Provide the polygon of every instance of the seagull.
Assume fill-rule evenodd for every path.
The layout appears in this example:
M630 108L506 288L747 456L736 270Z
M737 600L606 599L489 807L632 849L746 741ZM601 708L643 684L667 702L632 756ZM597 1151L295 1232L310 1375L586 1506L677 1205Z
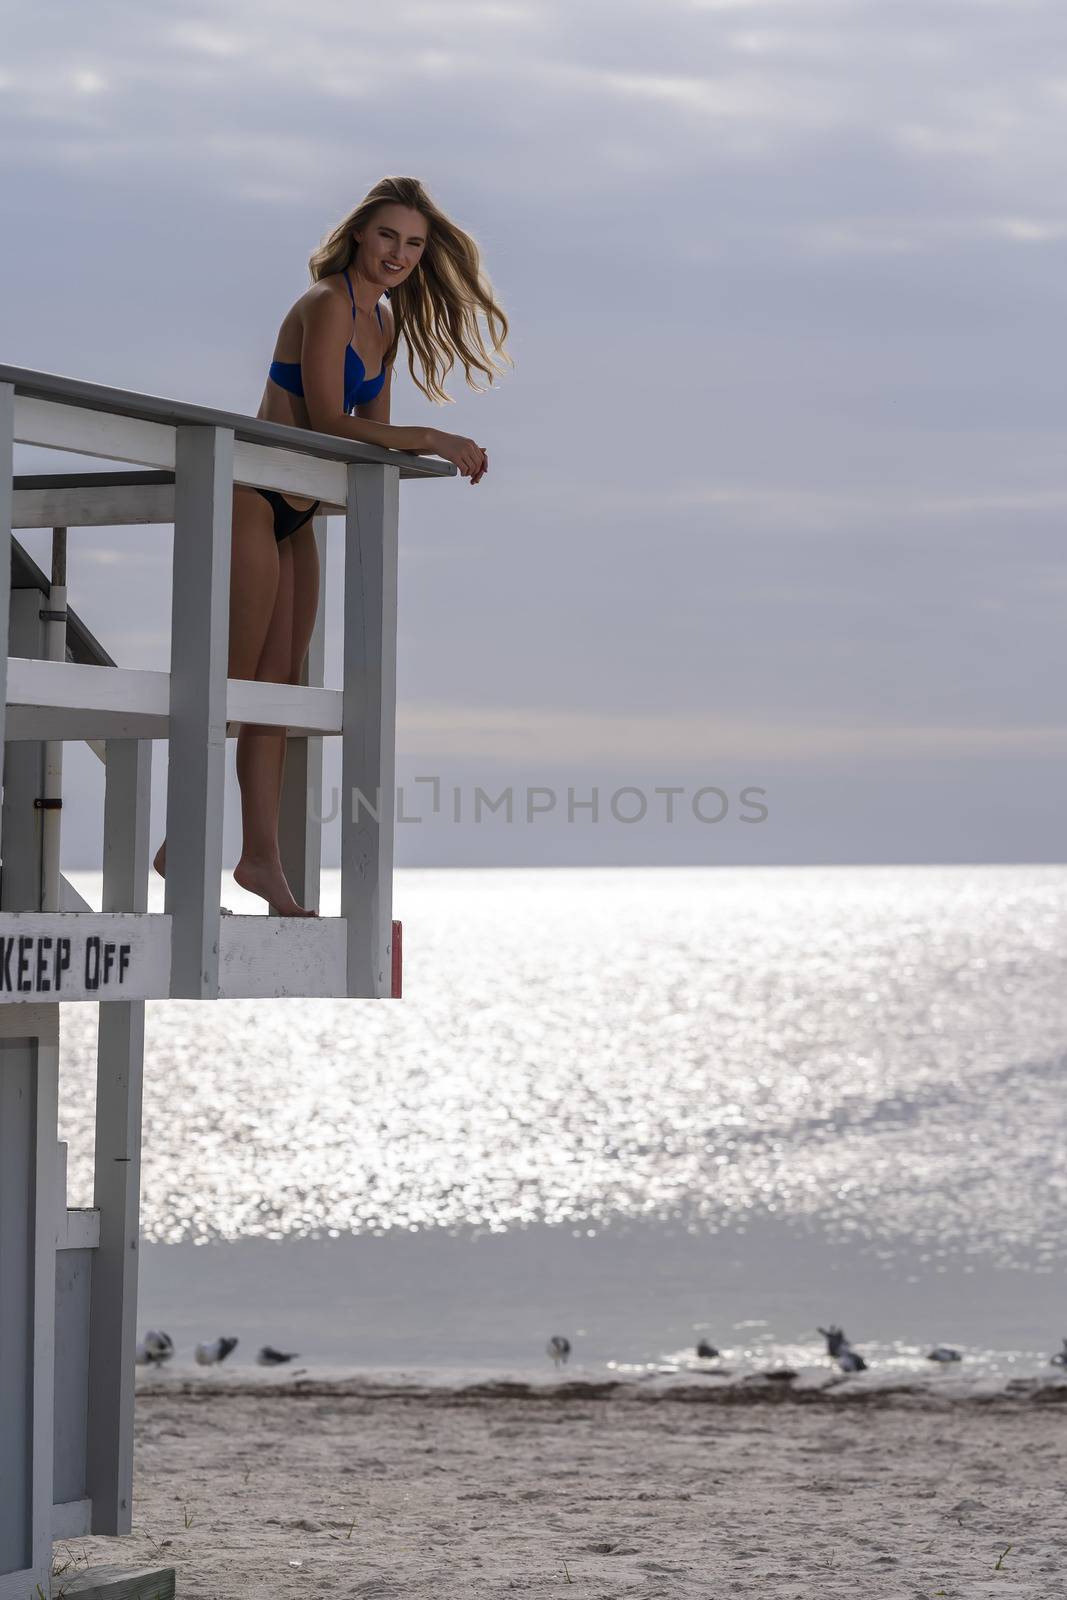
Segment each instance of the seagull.
M1062 1350L1053 1355L1050 1359L1050 1364L1063 1367L1067 1367L1067 1336L1062 1340L1063 1346Z
M841 1370L847 1373L867 1370L867 1364L859 1353L853 1350L843 1330L832 1323L829 1329L825 1329L820 1326L817 1331L823 1334L827 1341L827 1352L830 1357L837 1360Z
M173 1342L168 1333L148 1329L143 1340L136 1346L136 1363L140 1365L160 1365L171 1358L175 1352Z
M950 1347L939 1345L929 1352L927 1359L934 1362L945 1363L960 1362L962 1358L960 1352Z
M199 1342L195 1348L195 1358L197 1363L201 1365L210 1365L222 1362L231 1354L239 1342L237 1337L229 1336L222 1336L212 1341Z
M718 1358L722 1353L706 1340L702 1338L698 1343L696 1347L696 1354L699 1359L711 1359Z
M259 1350L256 1357L257 1364L265 1366L275 1366L286 1363L297 1358L297 1353L287 1353L279 1351L270 1346L266 1345Z
M546 1347L546 1351L557 1367L561 1364L566 1364L571 1350L570 1341L563 1335L554 1335L549 1340Z

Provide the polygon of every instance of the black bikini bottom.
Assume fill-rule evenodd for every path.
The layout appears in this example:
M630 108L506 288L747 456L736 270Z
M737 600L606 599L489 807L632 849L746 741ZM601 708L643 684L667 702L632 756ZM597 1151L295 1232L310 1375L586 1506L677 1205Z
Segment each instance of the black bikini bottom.
M320 504L318 500L305 510L299 510L293 507L278 493L272 490L256 489L271 506L273 511L275 538L279 543L303 526L314 516Z

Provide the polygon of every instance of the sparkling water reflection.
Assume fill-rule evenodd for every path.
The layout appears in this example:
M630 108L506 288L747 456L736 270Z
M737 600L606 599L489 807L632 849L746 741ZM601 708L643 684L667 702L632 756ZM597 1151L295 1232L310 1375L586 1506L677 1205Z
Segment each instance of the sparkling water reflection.
M673 1218L712 1228L763 1215L811 1221L828 1233L931 1262L957 1250L1050 1269L1065 1249L1064 1068L1067 1055L1067 868L1060 867L415 871L399 874L397 912L405 917L405 1003L292 1002L148 1005L144 1107L143 1231L148 1240L310 1236L476 1224L496 1230L535 1220L597 1228L622 1218ZM94 1007L67 1008L61 1086L63 1136L70 1139L72 1203L89 1203Z

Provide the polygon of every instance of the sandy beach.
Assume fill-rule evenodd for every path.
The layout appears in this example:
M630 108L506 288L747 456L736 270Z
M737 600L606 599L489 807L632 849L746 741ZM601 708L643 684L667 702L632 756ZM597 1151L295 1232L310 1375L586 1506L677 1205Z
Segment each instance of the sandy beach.
M1067 1383L1019 1381L996 1393L820 1377L810 1385L566 1382L427 1387L354 1378L334 1382L270 1372L261 1380L139 1373L133 1534L125 1540L86 1538L57 1545L57 1563L173 1564L181 1600L274 1600L325 1595L446 1600L453 1596L578 1595L614 1600L619 1596L855 1600L980 1600L993 1595L1045 1600L1067 1595Z

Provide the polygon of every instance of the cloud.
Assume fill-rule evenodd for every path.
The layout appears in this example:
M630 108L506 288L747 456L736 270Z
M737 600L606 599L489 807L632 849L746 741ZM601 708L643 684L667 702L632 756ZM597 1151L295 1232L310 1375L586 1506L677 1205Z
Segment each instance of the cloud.
M1062 723L1066 405L1058 345L1067 222L1059 165L1067 127L1067 16L1059 0L539 0L399 0L386 10L338 0L192 0L178 10L119 0L23 8L6 33L0 139L8 229L26 245L8 259L2 345L10 362L239 410L256 410L280 321L305 284L308 251L383 171L413 171L478 236L512 322L518 367L496 393L431 410L399 375L394 417L476 434L495 463L486 486L411 486L403 497L400 679L407 739L434 751L488 754L675 760L709 739L747 759L780 760L811 777L856 760L897 761L920 781L944 756L1044 771ZM116 586L112 554L72 551L73 603L124 664L167 664L166 560ZM340 537L334 525L328 604L340 594Z
M672 763L680 768L706 759L773 766L811 767L825 762L923 761L1053 759L1067 755L1067 726L912 725L907 723L783 721L665 713L650 716L627 712L583 712L572 708L488 707L405 702L398 707L398 746L406 757L532 763L570 762L586 767L596 761Z

